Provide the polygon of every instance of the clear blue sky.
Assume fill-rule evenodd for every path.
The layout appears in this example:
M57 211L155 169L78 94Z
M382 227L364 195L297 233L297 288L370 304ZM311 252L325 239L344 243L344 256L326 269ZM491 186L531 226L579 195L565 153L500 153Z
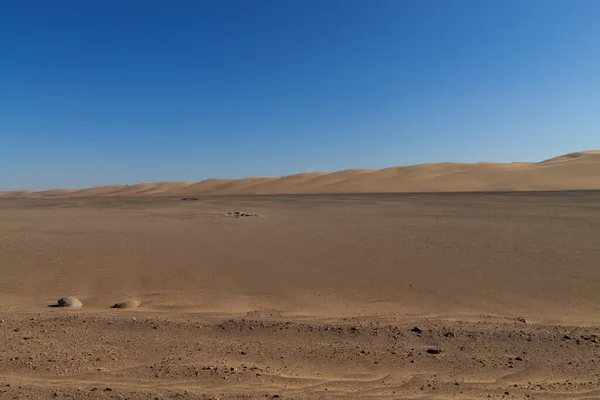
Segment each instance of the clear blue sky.
M171 180L195 181L210 177L274 176L310 170L328 171L356 167L378 167L440 161L496 161L537 160L573 151L600 147L600 1L592 0L241 0L171 1L137 0L2 1L0 12L0 190L90 186L105 184Z

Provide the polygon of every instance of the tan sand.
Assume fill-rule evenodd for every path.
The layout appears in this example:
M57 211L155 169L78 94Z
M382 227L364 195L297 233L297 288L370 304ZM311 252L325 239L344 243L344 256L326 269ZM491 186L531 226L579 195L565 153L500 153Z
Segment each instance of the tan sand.
M177 196L267 194L369 193L422 192L499 191L575 190L592 189L600 189L600 151L593 150L568 154L537 163L441 163L387 168L378 170L368 169L353 169L329 173L317 172L298 174L278 178L256 177L240 179L208 179L200 182L144 183L132 185L115 185L78 190L31 191L27 190L0 193L0 197L39 197L138 196Z
M306 195L205 197L191 203L165 197L0 199L0 398L153 399L272 399L366 398L473 399L485 398L600 399L600 273L600 191L569 192ZM451 170L450 180L467 184L476 176L496 177L497 183L528 176L540 177L539 189L568 176L577 182L581 167L597 168L594 154L523 166L504 165L435 165L347 173L354 183L375 175L381 182L421 180L447 186L438 173ZM310 174L284 179L306 184L316 178L322 187L342 185L344 174ZM85 306L77 310L47 307L63 296L77 296ZM140 299L141 306L130 309L110 309L117 300ZM221 186L248 189L235 181L212 181L201 195ZM228 218L229 211L257 213L262 217ZM255 179L251 185L270 187L276 180ZM125 189L111 186L94 192L101 194ZM441 354L427 354L430 346L440 346ZM174 189L183 191L200 183Z
M563 190L594 189L600 188L600 151L588 151L565 155L538 163L478 163L472 164L450 163L426 164L403 167L394 167L378 170L362 170L356 169L327 173L314 173L300 174L279 178L247 178L235 180L225 180L211 179L196 183L150 183L126 186L118 185L86 189L74 192L42 192L24 191L4 194L5 196L22 197L49 196L108 196L163 195L167 196L190 195L276 194L343 193L375 193L444 191Z

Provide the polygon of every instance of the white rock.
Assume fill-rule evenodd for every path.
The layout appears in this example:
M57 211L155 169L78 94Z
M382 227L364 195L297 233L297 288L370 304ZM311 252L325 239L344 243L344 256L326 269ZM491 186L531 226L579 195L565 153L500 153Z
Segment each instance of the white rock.
M62 298L58 300L57 305L59 307L77 308L81 308L84 304L77 298L72 296L68 296Z

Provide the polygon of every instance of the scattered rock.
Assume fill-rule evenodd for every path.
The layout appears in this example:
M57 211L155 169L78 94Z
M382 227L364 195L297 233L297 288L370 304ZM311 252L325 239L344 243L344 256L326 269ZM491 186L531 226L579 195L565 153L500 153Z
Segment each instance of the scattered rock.
M58 301L56 306L59 307L76 308L80 308L84 305L83 304L78 298L72 296L68 296L60 299Z
M180 199L182 201L196 201L201 200L197 197L185 197Z
M424 332L421 330L423 329L417 328L419 327L415 327L411 329L411 332L420 333Z
M455 337L455 334L453 332L449 331L447 333L446 331L443 335L443 336L448 338L449 337Z
M237 211L235 212L230 212L225 215L230 216L232 216L237 218L240 217L257 217L260 215L258 214L249 213Z
M131 299L121 302L117 303L112 306L112 308L126 309L131 308L136 308L140 306L141 305L141 301L137 299Z
M442 352L442 349L434 346L427 349L426 352L429 354L438 354Z
M598 343L599 336L595 334L591 334L593 335L581 335L581 339L588 341L590 341L594 343Z

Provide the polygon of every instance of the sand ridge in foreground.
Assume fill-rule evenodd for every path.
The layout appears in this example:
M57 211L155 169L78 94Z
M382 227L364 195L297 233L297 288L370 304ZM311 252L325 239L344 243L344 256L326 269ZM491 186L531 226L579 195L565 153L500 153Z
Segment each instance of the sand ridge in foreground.
M179 196L212 195L273 194L361 193L420 192L452 191L571 190L600 189L600 150L572 153L535 163L522 162L516 163L440 163L393 167L381 169L352 169L334 172L309 172L280 177L252 177L240 179L209 179L198 182L174 182L142 183L130 185L113 185L81 189L59 189L42 191L24 190L0 193L0 197L79 197L102 196Z

